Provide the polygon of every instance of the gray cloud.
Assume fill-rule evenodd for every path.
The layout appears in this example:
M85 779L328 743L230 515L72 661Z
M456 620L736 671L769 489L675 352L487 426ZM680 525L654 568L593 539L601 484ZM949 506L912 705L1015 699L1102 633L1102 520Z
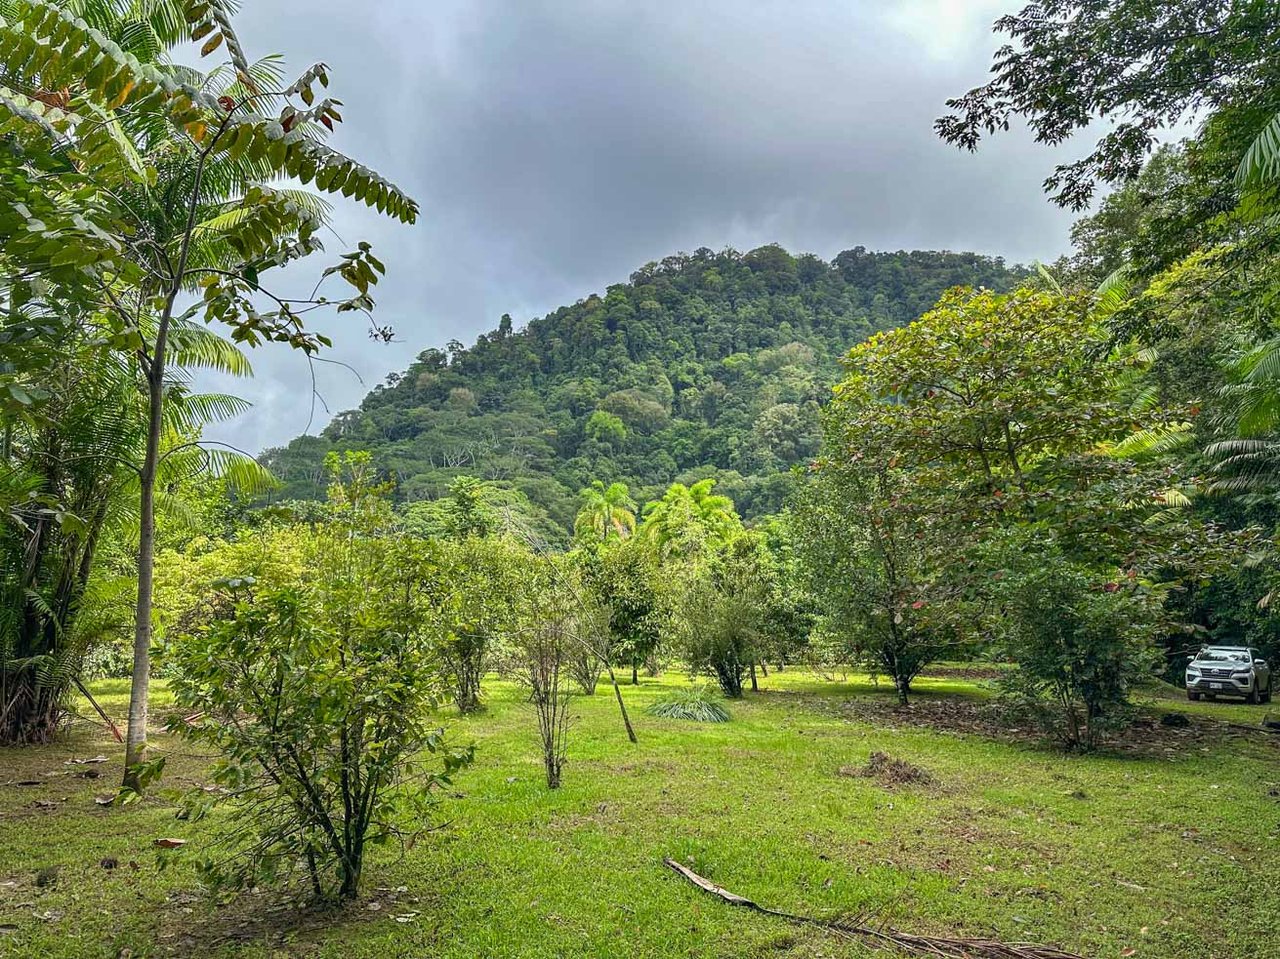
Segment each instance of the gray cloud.
M328 62L347 117L335 142L414 193L424 213L416 228L402 227L340 200L334 227L347 243L368 238L390 270L378 293L378 321L396 327L399 343L373 344L355 320L325 322L338 344L332 355L359 370L365 385L339 366L316 367L317 384L333 411L356 405L367 388L426 348L489 330L504 311L522 322L620 280L649 259L702 246L747 249L769 241L829 257L847 247L969 249L1026 261L1063 252L1070 218L1045 201L1039 185L1056 157L1017 132L998 138L973 157L936 141L931 127L946 98L982 80L993 44L988 25L1010 0L863 2L624 2L620 0L445 2L316 0L305 18L283 13L279 2L246 5L239 27L252 52L282 51L296 70L319 56ZM256 379L230 387L256 403L254 411L215 434L252 450L286 441L308 426L311 375L304 359L274 348L255 354ZM290 268L310 277L323 263ZM328 419L320 410L313 431Z

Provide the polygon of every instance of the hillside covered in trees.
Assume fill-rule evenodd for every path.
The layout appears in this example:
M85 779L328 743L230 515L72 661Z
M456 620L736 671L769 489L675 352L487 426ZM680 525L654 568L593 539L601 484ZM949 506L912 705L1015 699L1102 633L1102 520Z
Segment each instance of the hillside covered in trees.
M371 450L378 468L394 478L401 501L436 500L459 475L477 476L508 487L552 528L570 528L581 490L594 479L626 482L641 502L660 496L669 483L712 477L748 517L777 510L789 482L787 470L817 452L820 424L816 412L838 379L840 357L871 333L905 324L925 312L945 289L961 284L1007 290L1020 274L1001 260L970 253L844 251L830 263L771 245L748 252L699 250L646 265L620 283L515 330L510 316L468 348L454 340L444 350L427 348L404 374L392 374L355 409L338 415L319 436L305 436L265 454L265 462L285 484L277 498L324 498L324 455L331 450Z

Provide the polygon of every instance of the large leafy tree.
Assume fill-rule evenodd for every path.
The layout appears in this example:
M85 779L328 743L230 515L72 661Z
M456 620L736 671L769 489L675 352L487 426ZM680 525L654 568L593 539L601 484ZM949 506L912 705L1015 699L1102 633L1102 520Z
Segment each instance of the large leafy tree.
M1091 300L1086 296L1066 297L1024 289L1008 294L958 289L946 293L936 306L909 327L876 335L850 352L850 376L837 387L837 407L847 415L839 427L855 433L862 448L878 442L898 453L904 465L926 465L941 461L954 466L959 474L979 480L990 494L1003 494L1005 487L1026 489L1026 472L1046 456L1085 445L1103 434L1116 415L1105 385L1111 373L1106 364L1091 362L1082 345L1101 342L1101 335L1090 316Z
M1058 166L1044 184L1058 203L1080 210L1089 203L1099 182L1114 184L1136 177L1160 134L1191 118L1225 110L1236 112L1256 133L1280 107L1280 8L1268 0L1235 0L1219 3L1196 0L1039 0L997 20L995 29L1010 39L993 57L992 80L947 103L953 111L935 124L943 139L972 150L986 137L1020 120L1027 123L1040 143L1060 145L1104 117L1113 122L1084 158Z
M32 315L50 315L63 325L98 316L110 327L106 342L136 365L146 388L146 430L139 485L138 592L126 770L138 768L145 750L157 475L160 467L167 374L176 342L175 325L193 315L227 326L234 341L252 345L274 340L312 354L328 342L305 323L306 311L329 304L325 298L298 300L272 294L262 283L267 271L318 250L319 207L296 192L268 186L270 180L292 176L322 192L340 192L408 223L417 219L415 202L376 174L326 145L324 135L341 117L338 102L315 92L328 84L327 68L317 63L286 86L273 60L251 66L231 26L230 7L221 1L182 3L187 34L206 56L222 50L227 62L207 78L164 62L158 49L151 63L126 53L105 33L67 9L31 0L12 0L0 15L0 129L18 149L5 158L6 203L0 209L0 234L6 236L7 298L17 334L34 336ZM330 269L353 286L355 295L336 304L338 311L368 311L380 264L363 244ZM136 785L136 772L126 772L126 785Z

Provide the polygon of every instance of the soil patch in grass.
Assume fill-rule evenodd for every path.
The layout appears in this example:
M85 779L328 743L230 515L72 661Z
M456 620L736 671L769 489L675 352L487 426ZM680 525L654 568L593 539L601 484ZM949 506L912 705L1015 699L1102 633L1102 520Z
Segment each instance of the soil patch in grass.
M890 755L882 751L873 751L863 767L844 766L839 769L840 776L870 778L882 786L891 787L918 785L933 785L936 781L934 776L923 768L907 761Z

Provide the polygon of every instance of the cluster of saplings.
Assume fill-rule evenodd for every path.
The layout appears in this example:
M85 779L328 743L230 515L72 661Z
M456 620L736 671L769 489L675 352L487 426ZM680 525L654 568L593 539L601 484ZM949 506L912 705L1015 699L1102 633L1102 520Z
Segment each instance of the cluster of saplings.
M745 531L730 501L713 493L711 483L672 487L639 524L625 487L596 484L585 492L573 550L553 553L539 547L486 484L462 480L439 505L440 533L429 537L409 531L391 506L390 484L376 481L368 453L331 454L329 500L303 517L275 509L227 538L199 538L159 555L155 612L162 637L156 661L178 702L169 722L172 732L211 748L220 756L211 773L215 791L200 790L187 799L189 817L227 803L236 815L219 817L223 837L199 867L213 886L248 886L302 869L316 895L355 895L367 844L408 838L427 823L433 794L471 754L445 742L440 706L471 712L484 709L482 679L495 673L525 686L537 726L548 787L559 787L566 757L570 695L594 693L604 670L616 688L618 671L656 670L660 651L716 678L726 693L737 697L761 657L786 655L768 642L785 633L789 612L781 574L764 533Z
M181 708L174 730L214 746L224 758L213 775L244 814L235 817L240 854L209 865L211 878L250 883L291 864L306 863L317 892L335 865L339 895L354 894L365 842L401 838L402 823L421 823L431 793L467 755L446 749L435 709L446 698L466 713L483 707L481 680L495 670L527 686L541 740L548 787L559 785L566 756L570 694L594 692L601 671L656 669L663 659L680 661L736 698L762 665L818 656L865 664L891 678L903 703L919 670L938 658L995 654L1017 663L1006 689L1071 748L1091 748L1124 718L1131 684L1151 671L1157 637L1175 624L1164 601L1186 578L1202 579L1237 559L1252 541L1248 531L1229 534L1180 506L1167 441L1186 428L1139 398L1146 361L1129 349L1107 349L1106 311L1097 296L1027 288L1004 295L958 288L909 328L879 335L851 352L850 372L826 414L824 455L807 471L786 514L748 530L711 481L673 486L638 517L624 485L596 483L584 492L572 550L542 550L487 484L463 479L436 505L434 535L406 531L366 453L330 454L330 502L307 517L267 518L226 540L194 542L160 557L157 602L168 639L162 659Z

